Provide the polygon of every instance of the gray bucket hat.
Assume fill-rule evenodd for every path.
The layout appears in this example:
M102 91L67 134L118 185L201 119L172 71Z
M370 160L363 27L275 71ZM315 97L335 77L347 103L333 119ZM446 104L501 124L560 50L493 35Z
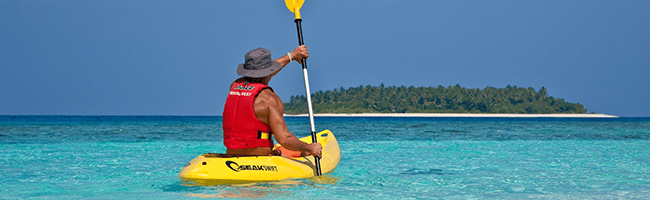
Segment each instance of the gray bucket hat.
M248 52L245 56L245 63L239 64L237 68L237 74L241 76L257 78L265 77L275 72L282 68L281 64L277 62L272 60L270 51L266 49L262 48L258 48Z

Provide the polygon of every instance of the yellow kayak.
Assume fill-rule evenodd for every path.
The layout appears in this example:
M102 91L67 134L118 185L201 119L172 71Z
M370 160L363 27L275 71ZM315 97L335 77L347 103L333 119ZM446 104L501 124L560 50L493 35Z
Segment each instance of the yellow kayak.
M294 158L279 156L241 156L211 153L207 153L196 157L192 160L182 169L178 175L182 182L186 184L211 185L226 184L233 184L255 182L277 181L287 179L312 177L316 175L316 169L313 156ZM334 135L328 129L316 134L318 143L323 145L322 156L320 160L322 174L331 172L335 169L339 162L341 157L340 148ZM300 140L309 143L312 141L311 136L300 138ZM281 146L276 143L275 148Z

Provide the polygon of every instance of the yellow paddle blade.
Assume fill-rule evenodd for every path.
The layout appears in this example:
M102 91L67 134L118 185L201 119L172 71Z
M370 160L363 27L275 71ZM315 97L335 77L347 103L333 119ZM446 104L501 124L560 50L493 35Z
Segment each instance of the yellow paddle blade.
M305 0L285 0L285 3L288 9L292 12L294 12L295 16L296 19L300 19L300 13L299 11L303 4Z
M290 11L294 12L300 9L302 6L305 0L285 0L285 3L287 7Z

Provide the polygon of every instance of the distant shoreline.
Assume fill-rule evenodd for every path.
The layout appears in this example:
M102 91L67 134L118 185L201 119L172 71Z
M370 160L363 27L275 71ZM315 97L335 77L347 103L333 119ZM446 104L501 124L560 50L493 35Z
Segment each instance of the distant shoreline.
M336 113L338 114L330 113L323 113L321 114L314 114L315 117L488 117L511 118L618 118L618 116L602 114L482 114L460 113L358 113L352 114ZM307 114L289 115L285 113L284 117L303 117L308 116Z

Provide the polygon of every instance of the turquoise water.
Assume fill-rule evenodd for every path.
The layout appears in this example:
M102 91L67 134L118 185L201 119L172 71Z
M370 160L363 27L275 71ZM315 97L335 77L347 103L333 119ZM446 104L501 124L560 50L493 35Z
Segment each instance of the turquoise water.
M179 199L231 197L235 198L300 199L489 199L650 199L650 118L584 119L452 118L316 118L316 129L331 129L341 144L342 159L334 173L326 174L326 179L300 179L287 182L226 186L183 186L176 175L187 162L199 154L209 152L225 152L222 142L221 117L128 116L0 116L0 170L3 174L0 183L0 199ZM310 132L307 118L287 118L288 128L299 136L307 136Z

